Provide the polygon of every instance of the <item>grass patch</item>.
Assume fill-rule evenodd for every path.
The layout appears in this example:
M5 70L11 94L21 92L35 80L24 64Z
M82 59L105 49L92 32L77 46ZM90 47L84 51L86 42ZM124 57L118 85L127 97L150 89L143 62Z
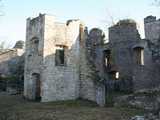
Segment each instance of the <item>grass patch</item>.
M120 106L122 107L118 106L114 107L120 111L123 111L124 114L128 114L129 116L140 115L138 116L143 116L145 111L144 110L144 109L137 108L129 106Z
M114 105L114 99L119 96L129 95L133 93L132 92L126 91L110 91L112 92L108 92L106 96L106 107L113 107Z
M141 110L136 109L127 107L102 107L96 106L98 105L93 102L84 100L72 100L64 101L52 102L44 103L28 101L24 100L21 96L0 95L0 120L127 120L133 116L136 115L140 115L141 111Z
M49 102L43 103L41 104L48 105L58 106L69 107L79 107L83 106L92 107L97 107L98 105L94 102L86 100L76 99L78 100L69 100L63 101Z

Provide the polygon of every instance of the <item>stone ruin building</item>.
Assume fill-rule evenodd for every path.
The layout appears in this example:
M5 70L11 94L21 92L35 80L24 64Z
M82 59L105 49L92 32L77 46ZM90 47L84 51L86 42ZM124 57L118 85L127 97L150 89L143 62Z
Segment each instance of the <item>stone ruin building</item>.
M160 84L160 77L159 73L160 69L159 64L159 43L160 21L156 21L155 17L150 16L144 19L146 39L141 39L140 35L137 29L136 23L132 20L123 20L114 25L109 28L109 42L104 45L104 35L103 31L97 28L92 29L89 33L87 29L80 20L69 20L65 23L58 23L53 16L41 14L37 17L32 19L30 18L27 19L26 51L25 57L24 92L24 96L29 99L36 100L41 100L42 102L62 100L68 100L80 98L91 100L96 102L101 105L105 105L105 97L109 89L133 91L139 91L149 89L158 88Z
M149 89L158 88L160 84L159 79L160 81L159 52L159 43L160 21L154 17L150 16L144 19L146 39L141 39L136 24L133 20L123 20L109 28L109 42L104 45L104 35L103 31L97 28L92 29L89 33L87 29L80 20L69 20L65 23L58 23L53 16L41 14L37 17L32 19L30 18L27 19L26 51L25 57L24 92L24 96L29 99L36 100L41 100L42 102L62 100L67 100L81 98L94 101L101 105L105 105L105 98L106 94L109 89L132 91L139 91Z
M99 75L101 71L97 71L96 66L92 63L95 60L91 59L89 60L88 52L91 48L101 44L103 35L102 31L98 31L96 34L96 31L92 31L90 36L94 41L94 36L97 39L92 46L87 46L88 38L88 33L86 28L83 23L79 20L69 20L65 23L61 23L57 22L53 16L46 15L41 13L38 17L32 19L30 18L27 19L26 45L25 62L24 87L24 96L29 99L34 100L39 100L43 102L63 100L74 100L78 98L86 99L97 102L100 106L105 104L105 86L101 80L98 75ZM98 55L95 51L92 55Z
M16 85L13 82L19 82L18 81L23 84L24 74L23 76L24 72L24 41L17 41L15 45L12 49L1 49L0 52L0 91L3 90L3 91L12 86L12 89L13 87L13 83L14 85L14 89ZM23 91L23 85L20 84L19 90L22 89ZM18 79L14 81L13 80L13 79ZM12 81L12 85L11 84Z
M23 58L23 48L19 41L13 49L0 51L0 71L1 75L5 75L14 74L18 67L16 65L20 64L17 58L21 58L23 62L25 59L25 64L22 62L24 66L24 97L31 100L37 100L43 102L65 100L74 100L80 98L90 100L95 102L102 106L105 104L107 92L111 90L126 91L135 92L159 88L160 84L160 20L158 20L153 16L149 16L144 19L145 33L145 39L141 39L140 35L137 29L136 22L132 20L122 20L109 28L109 43L104 43L105 36L102 30L95 28L92 29L88 32L87 28L79 19L69 20L65 23L61 23L57 22L54 16L44 14L40 14L37 18L28 18L27 21L26 35L25 50L25 58ZM13 68L9 68L11 65Z
M160 67L158 66L160 58L159 57L160 53L159 49L160 41L159 37L160 33L160 21L156 21L156 18L151 16L144 19L145 30L145 34L146 38L145 39L141 39L140 35L137 29L136 23L132 20L126 20L120 21L115 25L109 28L109 42L105 46L106 66L108 77L107 85L111 84L111 86L115 85L116 89L121 90L142 91L146 90L147 89L154 89L159 87L160 83Z
M15 74L16 70L16 69L20 64L20 63L24 58L22 57L24 53L24 42L22 41L17 41L15 45L12 49L1 49L0 52L0 75L3 76L7 76ZM22 64L24 64L23 62Z

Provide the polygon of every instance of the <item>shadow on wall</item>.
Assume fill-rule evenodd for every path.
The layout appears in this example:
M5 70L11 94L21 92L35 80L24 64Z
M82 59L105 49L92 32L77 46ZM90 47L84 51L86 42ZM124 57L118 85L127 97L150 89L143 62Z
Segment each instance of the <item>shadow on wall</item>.
M70 46L63 45L59 46L54 45L57 49L52 54L45 57L44 60L45 61L44 65L45 67L43 75L43 79L45 79L45 81L42 80L42 101L46 99L55 100L64 100L81 98L86 99L97 102L97 97L105 97L99 91L104 90L99 88L102 86L97 87L92 75L94 71L91 69L89 64L92 64L87 61L87 56L86 43L85 39L84 41L80 40L78 35L75 43ZM102 98L98 99L99 100L104 99ZM102 96L97 96L100 95Z
M80 55L81 57L80 48L80 44L79 35L75 41L75 43L68 46L64 44L60 45L59 44L55 45L55 51L51 51L52 54L49 55L44 58L45 63L44 64L45 68L43 71L43 79L45 79L45 81L42 80L42 96L43 94L46 99L48 98L56 100L54 99L58 99L74 99L79 97L79 86L80 82L79 78L80 72ZM53 98L49 98L52 96L53 96Z
M54 51L50 51L52 54L49 55L44 58L44 64L45 68L43 71L43 79L45 79L45 81L42 80L42 101L44 101L48 99L49 101L56 100L60 100L75 99L79 97L79 93L80 85L79 87L80 82L79 78L80 72L80 44L79 37L78 37L75 42L75 43L69 46L63 45L65 44L59 45L60 44L56 45L55 46L56 49Z

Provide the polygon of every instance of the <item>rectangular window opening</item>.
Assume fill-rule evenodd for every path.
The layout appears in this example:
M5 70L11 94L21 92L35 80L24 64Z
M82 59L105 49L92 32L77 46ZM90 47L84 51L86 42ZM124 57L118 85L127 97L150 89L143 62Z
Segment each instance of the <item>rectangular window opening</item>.
M65 64L65 50L63 46L59 46L61 47L57 47L55 55L55 62L56 66L64 66Z
M140 65L144 65L144 49L142 48L136 48L135 51L135 59L137 64Z
M105 57L105 63L106 67L110 67L111 63L111 51L110 50L106 50L104 51Z
M115 71L111 71L109 74L109 78L112 80L118 80L120 76L119 72Z

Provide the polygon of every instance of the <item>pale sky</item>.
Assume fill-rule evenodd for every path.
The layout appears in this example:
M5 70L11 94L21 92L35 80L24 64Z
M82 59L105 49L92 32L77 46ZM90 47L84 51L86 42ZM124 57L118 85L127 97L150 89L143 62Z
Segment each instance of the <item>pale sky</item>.
M155 6L152 5L152 0L3 0L2 5L0 5L3 12L4 12L4 16L0 16L0 41L4 41L5 40L8 44L12 45L18 40L25 40L26 20L26 18L31 17L35 17L39 15L39 13L43 13L50 14L55 16L59 22L64 22L69 19L81 19L89 28L90 29L94 27L102 28L105 32L112 23L112 19L115 23L116 22L120 19L131 18L135 20L138 24L140 31L142 37L144 37L143 28L143 18L149 15L153 15L158 17L156 18L160 18L160 6L159 8Z

